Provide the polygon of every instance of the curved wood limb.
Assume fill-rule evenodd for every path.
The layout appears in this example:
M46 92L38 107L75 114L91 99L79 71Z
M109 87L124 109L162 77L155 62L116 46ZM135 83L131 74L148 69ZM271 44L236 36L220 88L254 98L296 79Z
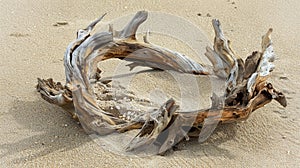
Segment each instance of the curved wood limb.
M94 90L92 89L93 81L102 79L100 75L101 71L97 67L98 62L116 57L133 63L129 65L131 69L137 66L144 66L164 70L171 70L186 73L200 75L209 75L205 67L182 54L162 47L151 44L145 36L144 42L138 42L135 35L138 28L148 17L147 11L140 11L133 18L121 31L114 31L111 25L108 32L102 32L90 34L94 27L104 16L91 23L87 28L78 31L77 39L69 45L65 54L64 61L66 77L66 85L64 86L58 82L57 83L50 79L45 80L38 78L37 90L46 101L61 106L70 105L76 109L73 112L73 116L77 117L82 125L88 133L94 133L102 135L109 134L118 130L121 133L135 129L142 129L128 145L128 150L133 150L158 141L159 137L164 136L164 141L160 143L159 153L164 152L184 137L188 139L188 131L193 127L203 131L209 132L214 128L206 127L212 124L238 121L247 119L252 112L262 107L274 99L285 107L287 104L285 97L282 93L274 89L272 85L266 81L274 67L273 63L274 59L274 53L271 38L272 29L269 30L262 40L262 52L254 52L244 61L234 53L230 45L230 41L225 37L222 31L218 20L212 21L215 32L214 46L213 49L207 47L206 55L213 65L215 75L221 78L226 78L226 89L223 96L219 97L215 96L212 97L212 107L208 109L186 112L181 112L177 111L178 107L173 99L171 99L162 105L161 108L155 111L142 113L141 115L133 120L128 121L108 111L102 110L96 102ZM205 134L204 139L211 134Z

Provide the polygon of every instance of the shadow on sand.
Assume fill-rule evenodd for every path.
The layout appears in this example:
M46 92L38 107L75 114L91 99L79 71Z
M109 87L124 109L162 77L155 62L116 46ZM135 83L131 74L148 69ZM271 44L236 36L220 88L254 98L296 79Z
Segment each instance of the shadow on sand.
M0 158L7 156L13 156L13 163L21 163L33 160L58 151L67 151L78 147L92 140L84 131L80 125L70 117L68 113L63 111L63 109L48 103L41 100L33 101L27 101L15 100L10 111L10 115L12 115L16 122L21 125L21 131L17 130L18 134L24 130L23 139L14 142L1 145L0 147L4 152L0 154ZM231 140L235 137L237 130L236 124L227 124L218 126L210 138L205 142L200 145L196 139L191 139L190 141L181 143L177 146L179 150L175 155L182 155L185 151L191 153L191 155L183 155L190 157L225 156L233 160L234 157L229 150L220 147L222 143ZM167 156L172 158L172 153ZM29 135L25 135L27 131Z
M20 163L36 159L40 157L44 156L56 151L62 151L71 150L87 142L92 141L85 133L79 124L73 120L69 115L60 108L50 104L41 100L30 102L15 100L9 113L16 121L21 127L16 132L25 138L18 141L11 143L2 144L0 147L4 152L0 154L0 158L11 155L16 159L11 160L15 163Z

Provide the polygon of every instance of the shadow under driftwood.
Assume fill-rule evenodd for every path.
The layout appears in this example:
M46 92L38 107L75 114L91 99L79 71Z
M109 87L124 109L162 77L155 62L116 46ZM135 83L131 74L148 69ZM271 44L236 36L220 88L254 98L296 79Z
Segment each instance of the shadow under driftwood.
M63 110L50 104L40 101L27 101L15 100L13 104L9 114L13 116L13 117L20 126L21 124L21 129L25 132L29 132L29 134L23 135L24 139L10 143L4 144L3 143L0 147L4 152L0 155L0 159L1 158L12 156L17 159L12 160L13 163L20 163L36 159L40 157L44 156L56 151L62 151L71 150L91 140L85 133L79 124L70 118L67 113L63 112ZM29 152L23 152L25 151L31 151Z
M236 137L237 129L238 131L237 123L230 123L226 124L223 124L218 126L214 131L210 137L204 142L200 143L198 142L198 138L192 138L191 137L189 141L184 141L175 146L174 151L187 151L191 154L184 156L186 157L199 157L220 156L225 157L230 159L234 159L235 157L233 153L231 151L221 147L221 145L227 142L228 141L232 140Z
M0 155L1 158L11 155L16 156L12 163L20 163L25 162L39 158L57 151L64 151L71 150L78 147L83 144L92 140L83 130L81 126L70 117L68 113L65 112L61 109L50 104L40 101L27 101L15 100L10 111L11 114L18 124L20 124L24 130L29 130L30 134L23 139L18 141L1 145L0 148L5 152ZM236 124L226 124L217 128L211 137L205 143L199 144L197 139L190 139L190 141L181 143L174 148L178 152L179 156L181 151L183 152L186 150L192 151L198 157L210 155L219 155L224 157L225 153L227 157L233 158L229 151L218 146L223 143L234 138L236 131ZM23 151L32 151L31 154L23 155Z

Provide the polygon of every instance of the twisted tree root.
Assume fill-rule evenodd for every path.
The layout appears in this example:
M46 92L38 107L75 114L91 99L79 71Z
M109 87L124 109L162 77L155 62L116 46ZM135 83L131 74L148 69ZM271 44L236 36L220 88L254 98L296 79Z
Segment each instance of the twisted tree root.
M214 46L212 50L208 46L205 54L211 62L213 66L212 74L210 74L206 67L179 53L149 43L146 35L143 42L138 42L135 35L138 28L147 18L148 14L146 11L139 11L121 32L113 30L111 25L109 32L99 32L92 35L91 32L96 24L104 17L104 15L90 24L87 28L78 31L77 39L69 44L64 59L66 78L66 83L64 87L60 82L55 83L52 79L45 80L38 78L37 90L46 101L67 108L74 118L78 118L86 132L90 134L94 133L104 135L117 131L122 133L136 129L140 129L140 131L127 146L127 150L138 150L155 143L159 146L158 153L162 153L177 143L182 139L193 135L188 133L191 128L199 129L198 135L204 140L208 137L213 129L212 125L220 123L234 122L247 119L252 112L262 107L270 102L274 99L285 107L287 104L284 94L273 88L272 84L266 81L274 67L274 53L271 38L272 28L268 31L262 40L261 52L256 51L244 61L232 50L229 39L228 41L222 32L219 20L213 20L212 22L215 32ZM131 69L137 66L147 66L155 69L170 70L197 75L214 75L225 80L226 88L223 96L219 97L215 95L212 96L212 106L208 109L186 112L177 111L178 107L173 99L169 100L158 109L142 113L129 121L112 112L103 110L97 103L95 99L95 94L92 86L94 82L101 80L101 70L97 68L97 63L112 58L117 58L132 62L134 62L129 65ZM103 94L107 94L110 92L104 88ZM106 81L102 84L110 83Z

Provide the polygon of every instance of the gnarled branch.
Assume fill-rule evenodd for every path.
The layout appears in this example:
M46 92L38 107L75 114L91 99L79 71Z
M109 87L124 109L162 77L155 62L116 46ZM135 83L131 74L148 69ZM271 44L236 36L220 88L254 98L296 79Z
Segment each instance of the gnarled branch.
M91 23L87 28L78 31L76 40L70 43L65 54L64 61L66 77L66 83L64 87L61 83L56 83L51 79L46 80L38 79L37 90L46 101L61 106L69 105L74 106L75 110L71 113L74 117L78 117L79 121L88 133L96 133L102 135L109 134L117 131L121 133L135 129L141 129L128 146L127 150L134 150L158 141L159 137L164 136L164 141L160 142L159 153L164 152L181 139L192 135L187 133L193 127L200 131L206 119L210 118L208 125L220 122L223 123L247 119L252 112L268 103L273 99L277 100L284 108L287 104L286 99L282 93L273 88L272 84L266 81L274 67L273 63L274 59L274 53L270 35L273 29L269 30L262 40L262 52L254 52L244 62L240 57L235 54L230 45L230 41L225 37L222 31L218 20L213 20L213 25L215 32L214 46L212 50L208 46L205 54L212 63L214 74L209 74L205 67L186 56L177 52L149 43L145 36L143 43L136 40L136 32L139 26L147 19L148 15L147 11L139 11L122 31L114 31L111 25L108 32L99 32L91 35L91 32L94 27L104 16ZM132 62L129 66L131 69L137 66L145 66L157 69L179 71L177 72L199 75L215 75L221 78L226 78L226 89L222 97L212 96L212 108L188 112L179 112L175 100L171 99L162 105L159 109L151 111L146 111L129 120L120 116L120 113L107 110L97 104L96 98L96 94L93 89L93 84L101 79L101 70L97 68L97 63L112 58L116 58ZM107 83L99 82L103 85L102 94L107 95L111 92L106 88ZM225 99L224 103L220 100Z

